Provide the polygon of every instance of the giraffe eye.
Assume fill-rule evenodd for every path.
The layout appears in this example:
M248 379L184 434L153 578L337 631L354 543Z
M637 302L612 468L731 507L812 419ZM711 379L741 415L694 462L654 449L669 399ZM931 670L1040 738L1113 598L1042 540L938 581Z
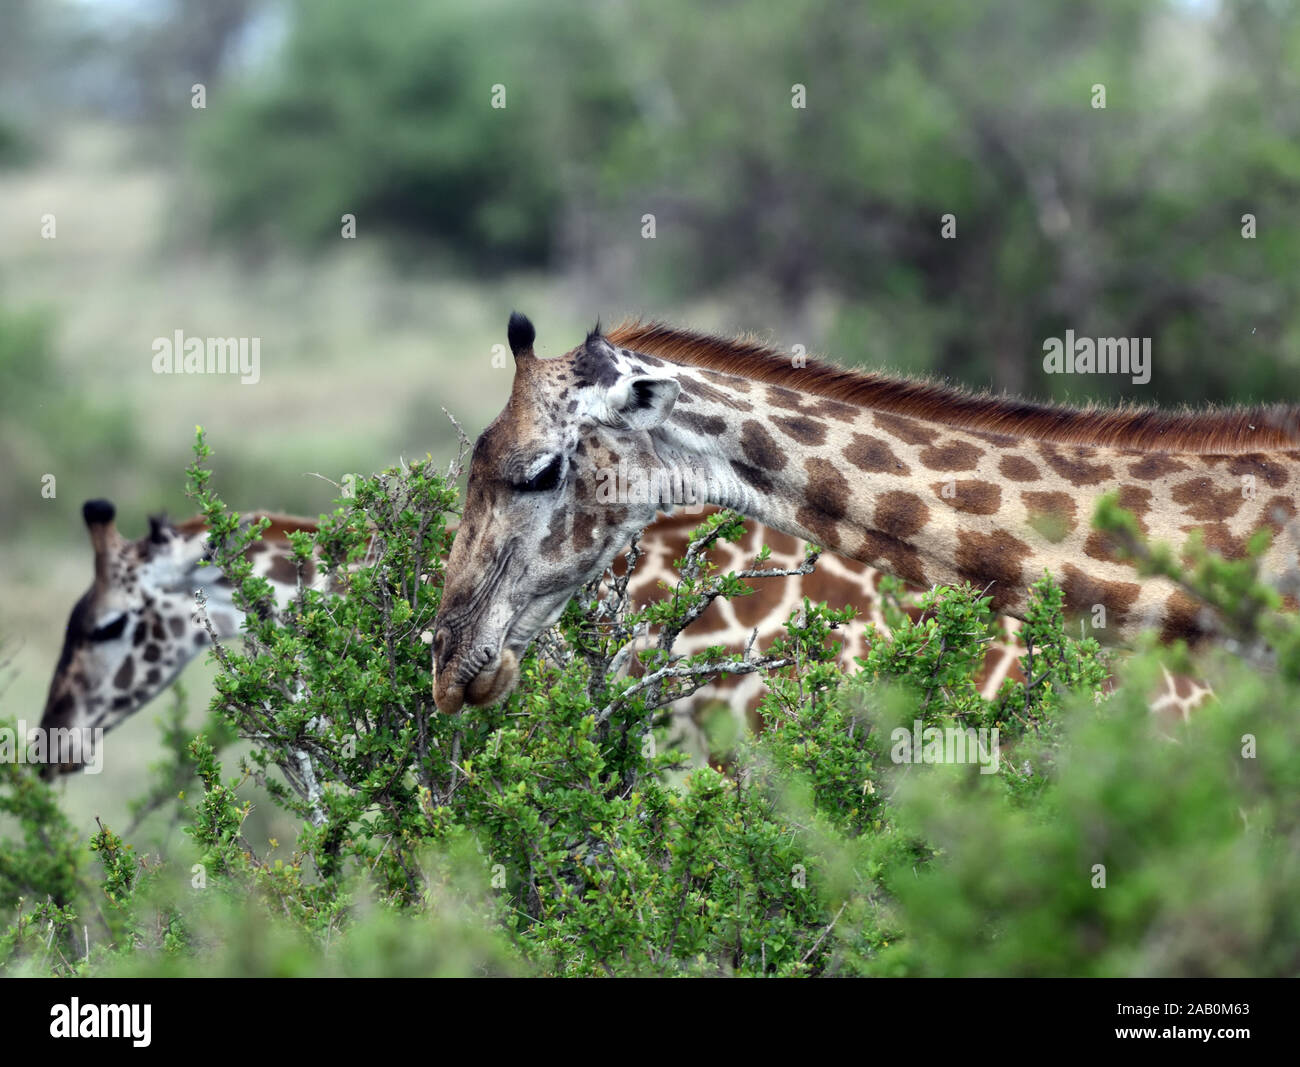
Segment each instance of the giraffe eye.
M119 639L124 632L127 622L127 615L123 614L114 620L93 630L90 635L90 640L96 642Z
M562 458L557 455L541 470L530 478L515 484L514 489L523 492L544 492L554 489L558 485L562 468Z

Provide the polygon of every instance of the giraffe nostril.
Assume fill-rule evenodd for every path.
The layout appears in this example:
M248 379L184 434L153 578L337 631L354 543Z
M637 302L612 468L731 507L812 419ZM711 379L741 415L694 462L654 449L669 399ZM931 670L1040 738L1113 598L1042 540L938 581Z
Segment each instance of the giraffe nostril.
M432 646L436 665L440 668L445 665L449 638L448 632L444 629L439 629L434 636Z

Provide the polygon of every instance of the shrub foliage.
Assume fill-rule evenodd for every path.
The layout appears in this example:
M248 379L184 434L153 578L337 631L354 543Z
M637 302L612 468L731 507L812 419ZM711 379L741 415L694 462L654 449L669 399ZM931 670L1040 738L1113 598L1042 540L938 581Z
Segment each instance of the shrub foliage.
M741 531L738 516L713 516L698 529L678 586L645 612L630 608L624 583L612 578L583 592L523 661L519 689L501 705L443 717L432 704L428 632L437 609L458 465L443 475L427 458L359 481L314 534L294 534L298 560L321 566L333 585L327 594L303 584L290 605L277 606L242 554L261 529L231 513L213 490L201 430L189 486L212 526L215 555L248 606L247 640L219 648L216 693L203 732L187 736L181 695L163 721L163 755L125 833L98 824L88 842L61 812L56 794L21 765L1 765L0 967L12 974L1087 975L1289 974L1300 968L1300 853L1297 623L1275 613L1277 595L1256 582L1252 559L1226 565L1195 548L1186 562L1143 544L1111 501L1097 518L1149 568L1174 575L1230 622L1248 659L1211 655L1195 665L1220 697L1185 724L1156 721L1145 708L1164 654L1146 650L1119 660L1066 628L1060 591L1047 575L1033 587L1024 674L987 702L973 683L994 627L988 598L970 588L932 590L909 612L901 587L885 585L890 625L851 674L838 665L836 631L849 615L807 602L767 654L675 656L672 637L715 597L745 596L764 569L722 575L708 559L712 545ZM762 670L767 684L761 736L742 739L719 768L694 766L667 745L669 702L722 671ZM901 761L899 740L928 730L997 731L996 764ZM300 828L287 851L246 831L253 795L268 795ZM136 848L129 839L161 808L182 825L186 844ZM627 643L649 623L660 637L629 673Z

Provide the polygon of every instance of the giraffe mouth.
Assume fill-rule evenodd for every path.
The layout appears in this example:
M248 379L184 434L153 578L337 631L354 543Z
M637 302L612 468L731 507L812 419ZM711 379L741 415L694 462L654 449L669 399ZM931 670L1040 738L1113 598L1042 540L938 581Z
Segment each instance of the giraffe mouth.
M507 696L514 688L518 679L518 655L511 649L507 648L491 656L466 679L464 670L453 672L449 670L435 671L433 692L435 704L440 711L446 714L457 714L466 703L472 706L485 706L493 704Z
M519 609L505 628L505 636L497 648L481 643L476 651L466 654L458 664L448 663L441 671L435 666L433 691L436 706L442 713L455 714L466 704L473 706L489 706L507 697L514 689L519 677L519 662L538 633L557 619L571 596L570 589L544 597L541 608L535 600Z

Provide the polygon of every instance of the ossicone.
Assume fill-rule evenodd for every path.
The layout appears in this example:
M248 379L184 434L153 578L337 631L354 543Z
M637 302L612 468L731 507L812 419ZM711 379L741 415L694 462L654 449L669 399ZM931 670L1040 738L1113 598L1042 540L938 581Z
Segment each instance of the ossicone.
M111 523L115 518L115 506L111 501L104 499L88 500L83 504L82 513L84 522L89 526L101 525Z
M512 311L508 324L508 340L512 353L516 359L529 357L533 355L533 347L536 334L534 326L526 316L516 311Z

